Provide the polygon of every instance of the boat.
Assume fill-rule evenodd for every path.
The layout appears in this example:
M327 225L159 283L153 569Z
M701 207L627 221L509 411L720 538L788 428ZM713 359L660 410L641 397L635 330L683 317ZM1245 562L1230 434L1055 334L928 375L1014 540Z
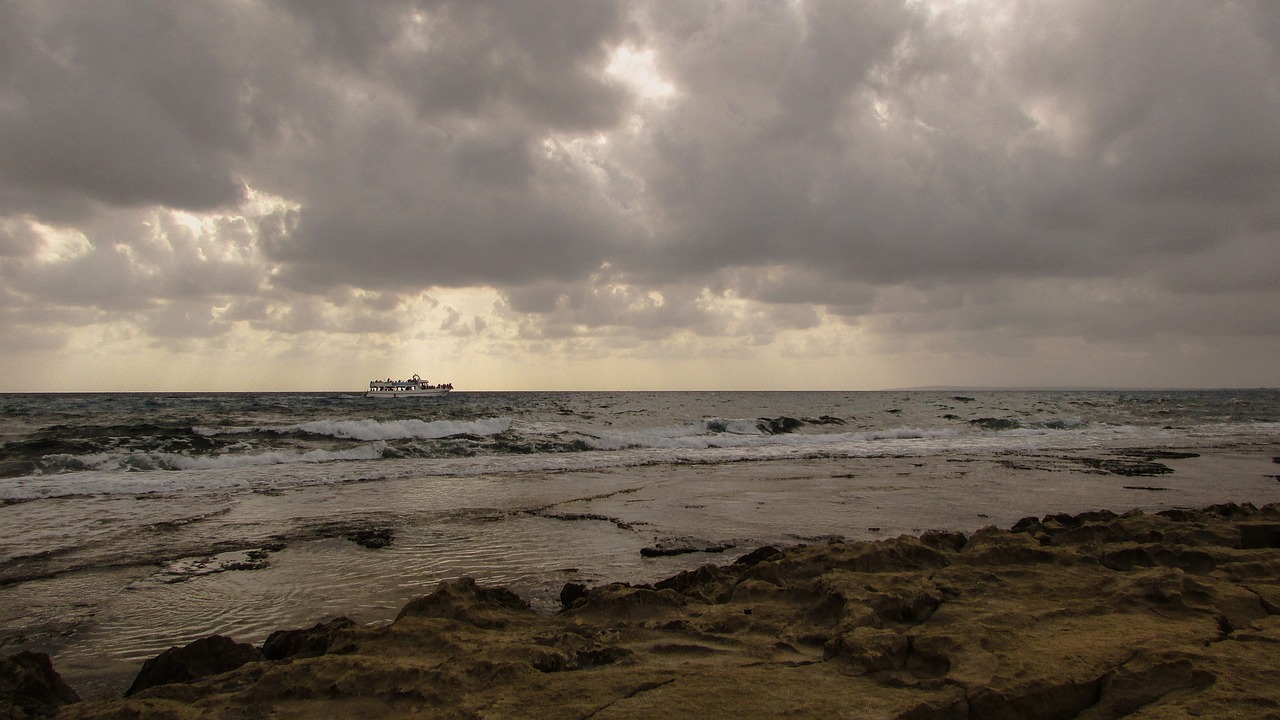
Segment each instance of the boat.
M403 397L437 397L445 395L453 389L452 384L447 383L432 385L415 374L408 380L376 380L370 381L366 397L382 397L386 398Z

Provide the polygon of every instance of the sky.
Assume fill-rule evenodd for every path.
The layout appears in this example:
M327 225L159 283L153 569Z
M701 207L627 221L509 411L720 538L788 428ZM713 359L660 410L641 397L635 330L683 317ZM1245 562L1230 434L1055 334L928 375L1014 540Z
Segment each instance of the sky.
M1269 0L185 0L0 0L0 391L358 390L374 378L421 376L466 390L853 390L912 387L1280 387L1280 3Z

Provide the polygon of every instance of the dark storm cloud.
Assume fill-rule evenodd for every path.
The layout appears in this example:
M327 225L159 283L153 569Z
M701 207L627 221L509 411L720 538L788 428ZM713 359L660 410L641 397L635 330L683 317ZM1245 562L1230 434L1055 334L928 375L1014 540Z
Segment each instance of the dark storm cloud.
M236 204L242 196L242 183L235 170L237 161L247 152L253 127L252 109L243 98L243 69L224 43L239 34L241 19L215 5L191 3L6 3L4 13L5 66L0 81L0 212L37 212L55 217L84 211L84 200L114 205L160 204L187 209L206 209Z
M394 303L433 287L492 286L529 336L733 334L766 339L772 330L814 328L819 310L853 324L871 317L887 333L1012 332L1120 337L1144 324L1168 332L1268 332L1247 308L1277 303L1280 271L1280 6L1273 2L1170 0L974 3L796 1L724 2L577 0L545 4L465 0L262 0L255 2L0 2L0 251L9 295L58 306L151 313L146 328L154 334L215 335L236 323L291 332L355 330L378 315L345 295L359 290ZM102 220L104 214L159 208L235 212L250 190L283 199L290 206L192 240L173 227L159 240ZM75 226L88 246L57 261L40 260L32 223ZM623 49L649 57L665 95L610 67ZM442 330L464 338L487 330L484 320L450 315ZM1040 281L1097 292L1036 293ZM734 315L724 308L746 298L763 306Z

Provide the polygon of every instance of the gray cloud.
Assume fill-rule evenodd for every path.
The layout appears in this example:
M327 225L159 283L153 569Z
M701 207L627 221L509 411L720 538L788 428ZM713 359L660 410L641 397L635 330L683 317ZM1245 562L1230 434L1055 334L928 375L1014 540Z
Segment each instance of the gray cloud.
M378 316L435 288L494 287L502 300L494 318L448 307L439 331L456 338L494 337L510 327L538 342L596 337L614 347L688 335L769 341L831 321L894 335L1068 337L1104 342L1156 334L1272 336L1280 274L1280 5L1262 0L1009 2L1003 8L894 0L714 3L677 0L520 3L436 0L80 3L46 0L0 3L0 276L13 329L39 305L132 322L153 337L216 337L239 325L280 333L401 331ZM647 55L670 93L664 96L610 67L620 49ZM82 232L86 246L54 258L42 250L39 226ZM184 230L172 210L222 212L220 225ZM289 208L253 209L251 192L282 199ZM158 212L170 225L142 228L138 218Z
M239 19L209 4L85 4L52 2L7 4L5 71L0 76L2 92L8 99L0 113L0 211L35 211L57 217L67 212L83 212L84 200L119 206L158 204L190 209L207 209L239 203L243 185L235 170L236 160L247 152L253 130L253 107L243 96L245 70L223 40L238 35Z

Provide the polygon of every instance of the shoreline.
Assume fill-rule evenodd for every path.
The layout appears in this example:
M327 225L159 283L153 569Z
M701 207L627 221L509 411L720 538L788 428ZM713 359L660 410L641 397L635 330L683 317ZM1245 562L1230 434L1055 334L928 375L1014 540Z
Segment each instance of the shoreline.
M1194 447L1197 457L1185 457L1187 448L1101 448L1075 451L757 462L726 465L665 466L523 478L514 492L505 476L488 485L469 477L459 510L415 515L403 512L443 493L435 484L408 480L302 490L281 495L248 495L216 513L203 505L174 501L173 517L184 518L199 510L198 521L151 523L146 532L165 542L164 560L128 558L135 564L122 570L72 569L45 581L0 587L1 598L14 609L42 604L49 641L18 646L53 654L55 663L81 695L114 694L127 687L144 659L215 632L260 644L272 630L344 615L362 623L391 620L410 598L431 592L439 580L473 576L483 585L509 587L548 615L559 609L559 588L570 582L591 586L617 581L649 584L701 564L723 562L761 545L783 546L838 537L858 541L940 530L970 533L986 525L1008 527L1030 514L1204 506L1222 502L1280 503L1278 444L1267 442L1224 447ZM350 528L367 515L391 530L388 545L376 549L360 543ZM233 543L211 561L199 553L212 539ZM46 586L60 596L31 598L25 587ZM1127 474L1111 460L1127 457L1130 469L1154 474ZM87 591L86 578L100 580L99 602ZM283 546L269 544L292 522ZM340 508L352 522L334 522L331 513ZM157 497L146 506L163 509L169 501ZM1133 456L1138 452L1165 456L1149 460ZM1165 466L1169 473L1142 466L1149 462ZM250 524L260 517L273 518L270 525Z
M93 719L127 711L142 717L240 717L251 709L278 717L392 717L420 711L442 716L591 717L830 717L844 714L918 720L978 716L1106 718L1137 712L1217 715L1280 712L1280 668L1274 668L1274 649L1280 641L1280 503L1258 507L1228 503L1197 510L1065 513L1020 519L1011 529L981 528L970 534L944 530L871 541L834 540L781 548L766 545L730 562L703 566L647 584L565 585L562 613L537 614L515 592L455 579L406 604L390 625L331 623L273 635L259 651L274 659L253 659L229 672L144 689L126 700L89 700L62 707L60 717Z

